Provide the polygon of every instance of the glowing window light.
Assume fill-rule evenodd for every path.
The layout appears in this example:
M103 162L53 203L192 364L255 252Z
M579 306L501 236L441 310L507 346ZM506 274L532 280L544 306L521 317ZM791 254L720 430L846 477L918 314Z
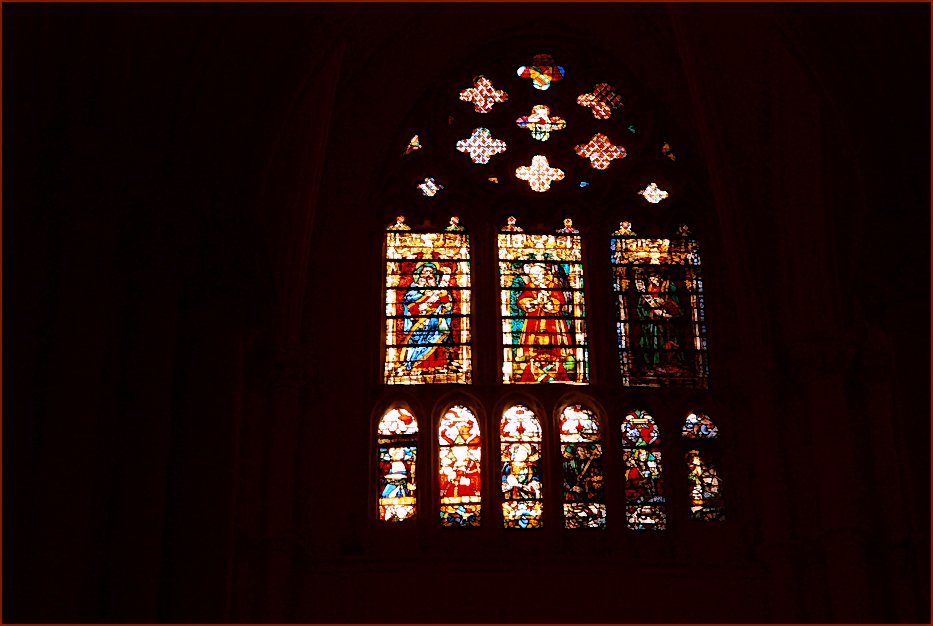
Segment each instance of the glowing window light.
M478 164L484 164L488 163L491 157L495 155L506 151L508 145L503 140L493 138L489 130L485 128L476 128L469 138L459 140L456 145L456 149L461 152L469 154L472 161Z
M434 178L430 177L425 178L423 183L419 184L418 187L420 189L424 196L433 197L440 190L444 189L444 186L437 183Z
M386 231L386 278L384 383L392 385L449 383L466 384L471 383L471 295L470 240L455 215L444 232L417 233L410 230L401 215Z
M419 135L415 134L411 139L407 147L404 154L407 155L413 152L422 148L422 145L420 144Z
M628 412L621 427L623 439L623 456L625 471L626 515L628 528L634 530L662 530L666 528L666 507L663 486L659 430L653 418L645 411L637 409Z
M555 64L553 57L547 54L538 54L533 57L531 66L520 66L517 70L517 75L522 78L530 78L535 89L544 91L548 90L552 82L560 81L564 78L565 72L564 68Z
M458 405L450 408L440 420L438 432L439 452L439 466L440 518L442 525L450 527L474 527L480 525L481 513L481 438L479 423L471 410L464 406Z
M638 194L643 196L645 200L653 204L658 204L669 196L668 192L659 188L656 183L652 182L644 189L637 192Z
M531 190L542 193L547 191L553 181L563 180L565 175L562 169L550 167L546 157L541 155L535 155L530 166L522 166L516 169L515 175L519 179L528 182Z
M587 144L583 144L575 146L575 151L579 156L590 159L590 166L595 169L604 170L608 168L612 160L624 158L626 154L624 147L613 145L607 136L597 132Z
M542 442L542 432L540 423L531 410L521 405L515 405L506 410L500 422L501 460L502 472L501 476L503 523L506 528L538 528L542 526L543 503L543 492L541 472Z
M622 383L627 386L660 387L679 386L705 388L708 379L707 347L701 259L698 250L698 243L683 224L678 228L677 236L663 239L641 238L636 235L630 222L624 221L611 237L610 258L613 269L613 287L617 300L616 322Z
M598 420L594 413L577 405L565 407L560 416L560 450L562 458L562 467L564 502L563 507L565 528L571 529L582 528L595 528L604 529L606 525L606 511L602 462L602 452L600 429Z
M616 93L611 85L607 83L600 83L595 85L592 93L581 94L577 99L577 103L582 106L591 108L594 118L599 119L610 119L613 109L620 109L623 105L622 98Z
M498 233L502 347L502 382L508 384L531 384L554 383L585 384L589 382L588 349L584 294L581 237L577 234L552 234L548 235L526 234L509 217L509 224Z
M377 428L378 464L380 471L380 479L378 495L378 510L380 520L387 522L399 522L414 518L416 513L416 485L415 478L418 424L413 414L402 408L393 408L386 412L381 419Z
M466 89L460 92L460 100L474 104L474 110L478 113L488 113L495 104L503 102L508 99L508 95L505 91L495 89L492 82L483 76L478 76L474 78L474 87ZM453 123L453 118L449 118L449 123Z
M564 129L567 124L565 120L556 116L551 116L549 107L542 105L534 105L530 115L521 117L516 120L516 124L520 127L530 130L533 139L541 141L548 141L551 132L558 131Z

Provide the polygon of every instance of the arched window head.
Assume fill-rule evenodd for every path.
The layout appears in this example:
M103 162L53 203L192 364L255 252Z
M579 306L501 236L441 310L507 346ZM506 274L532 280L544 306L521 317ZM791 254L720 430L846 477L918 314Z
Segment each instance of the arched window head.
M593 412L578 405L565 407L560 416L560 447L562 462L564 504L563 508L565 528L606 528L606 513L602 459L603 452L598 418Z
M691 518L700 521L721 521L725 519L725 510L722 489L722 478L718 468L718 428L708 416L702 413L690 413L685 422L682 432L683 439L689 444L685 454L688 482L690 489L690 506Z
M472 527L480 525L481 515L481 436L479 424L473 412L465 406L455 405L446 411L440 420L438 432L439 458L440 516L443 526L460 527Z
M511 216L498 238L503 348L502 374L504 383L587 383L589 379L587 338L583 284L582 250L579 233L574 229L565 226L569 232L550 235L525 234Z
M451 219L451 225L442 232L414 233L406 223L403 216L399 216L386 232L386 346L384 379L387 384L471 383L471 347L470 240L456 217Z
M659 429L653 418L645 411L636 408L627 414L622 425L623 457L625 470L626 515L628 528L635 530L660 530L666 528L666 515L662 473Z
M378 509L380 519L387 522L399 522L414 518L416 514L416 493L415 470L416 466L418 425L415 416L405 408L392 408L383 415L377 427L378 459L380 477L378 499Z
M502 464L503 520L505 528L538 528L542 526L543 518L543 498L541 473L542 453L542 431L540 422L528 407L516 404L505 411L500 423L501 459Z

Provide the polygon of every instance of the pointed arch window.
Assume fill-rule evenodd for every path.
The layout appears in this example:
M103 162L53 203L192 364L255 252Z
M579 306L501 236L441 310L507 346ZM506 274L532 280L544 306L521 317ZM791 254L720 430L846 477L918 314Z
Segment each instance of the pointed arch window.
M378 499L378 511L380 519L387 522L399 522L412 519L416 516L416 466L418 425L415 416L405 408L392 408L383 415L377 427L378 461L380 477Z
M449 383L469 383L471 379L471 336L470 245L469 236L452 220L451 227L443 232L413 233L400 216L386 232L386 299L385 360L384 381L389 384Z
M682 432L682 438L688 446L685 456L687 467L687 475L690 488L690 510L692 519L703 521L721 521L725 519L725 509L722 491L722 478L718 469L718 429L712 420L703 413L694 412L687 416Z
M593 412L578 405L565 407L560 416L560 446L562 465L564 503L563 508L565 528L606 528L606 512L602 458L603 453L599 421Z
M532 411L527 406L515 405L505 411L500 422L500 431L502 474L501 486L504 498L502 506L504 527L509 528L540 528L543 523L543 492L541 472L542 452L542 430L540 422Z
M635 409L627 414L622 425L623 456L625 472L626 515L628 528L635 530L662 530L666 528L666 513L660 448L661 442L659 429L652 416L643 410Z
M474 527L480 525L481 515L481 436L479 422L471 410L461 405L455 405L445 412L440 421L438 431L439 457L440 517L443 526L462 527Z
M514 218L510 218L508 226L498 234L503 356L502 379L504 383L588 383L588 351L583 284L582 248L579 234L571 226L565 227L569 232L553 235L524 234L516 225Z

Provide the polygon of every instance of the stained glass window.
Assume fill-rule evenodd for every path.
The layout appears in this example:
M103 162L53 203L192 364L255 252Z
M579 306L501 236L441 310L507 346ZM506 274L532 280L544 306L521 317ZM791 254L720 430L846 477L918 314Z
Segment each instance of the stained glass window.
M451 230L429 233L413 233L402 218L386 232L386 353L384 379L387 384L444 383L467 383L471 382L470 273L470 236L463 231Z
M479 526L481 517L481 440L479 423L473 413L465 406L457 405L450 408L439 422L439 475L440 497L440 518L443 526L462 527Z
M501 461L502 465L501 484L504 500L502 506L504 527L509 528L537 528L542 526L543 502L541 470L542 444L542 432L540 423L531 410L520 404L506 410L500 423Z
M520 166L515 171L516 178L527 182L532 190L536 192L543 193L549 190L552 182L565 179L565 172L559 168L551 167L546 157L542 155L536 155L532 157L532 163L528 166Z
M397 522L414 518L416 513L416 486L415 477L418 425L414 415L404 408L392 408L384 414L377 427L378 459L380 474L378 505L380 519L387 522Z
M577 99L577 103L582 106L591 108L594 118L604 120L610 118L614 109L620 109L623 105L622 97L618 95L610 84L606 83L599 83L594 86L593 92L581 94Z
M628 528L635 530L661 530L666 528L666 515L662 471L659 430L653 418L645 411L638 409L629 412L624 419L622 426L623 458L625 470L625 483L626 515Z
M630 223L624 222L611 238L611 259L614 275L614 289L618 298L617 329L621 371L624 385L657 387L668 386L706 387L708 377L706 335L701 268L697 242L690 235L686 227L682 226L675 237L668 239L639 238L631 229Z
M547 141L550 137L551 132L555 132L566 128L566 121L555 115L551 115L549 107L544 105L533 105L531 114L520 117L516 120L516 124L521 128L530 130L532 138L539 141Z
M473 162L479 164L487 164L492 156L506 151L508 145L504 141L494 138L488 129L484 128L475 128L469 138L459 140L456 145L456 149L461 152L469 154Z
M588 355L583 284L582 252L579 234L536 235L521 233L511 217L508 229L498 233L503 349L503 383L549 383L553 382L588 383Z
M520 66L517 70L517 76L524 78L531 78L534 89L545 91L549 89L551 83L562 80L565 74L564 67L556 65L552 56L547 54L536 54L532 60L532 65L526 66Z
M565 407L560 416L560 435L564 501L563 508L565 528L606 528L606 509L604 491L604 478L602 466L602 450L599 420L593 412L578 405Z
M708 416L702 413L691 413L686 419L682 433L683 438L690 444L685 456L687 466L690 491L690 509L692 519L703 521L721 521L725 519L724 503L722 492L722 478L717 467L718 450L716 446L718 435L718 428Z

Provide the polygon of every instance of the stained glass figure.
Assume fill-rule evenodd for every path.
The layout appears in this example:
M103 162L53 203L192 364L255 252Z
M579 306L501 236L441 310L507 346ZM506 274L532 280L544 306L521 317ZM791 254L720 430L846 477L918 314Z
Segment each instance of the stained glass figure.
M429 177L424 179L423 183L418 185L419 190L420 189L424 196L431 197L435 195L440 190L444 189L444 186L436 182L434 178Z
M542 235L522 234L517 230L503 230L498 237L503 343L503 383L588 383L588 354L583 285L582 254L580 236L575 234Z
M687 416L682 433L683 437L693 439L712 439L718 437L718 429L711 419L703 413L691 413Z
M543 500L541 471L542 441L542 432L540 423L531 410L521 405L515 405L506 410L500 423L501 461L502 465L501 486L504 500L502 505L503 515L503 523L506 528L538 528L542 526Z
M445 229L445 231L452 232L461 232L465 230L463 226L460 225L460 221L458 216L451 216L449 224Z
M532 86L536 89L544 91L549 89L551 82L562 80L565 75L564 67L556 65L552 56L547 54L538 54L533 57L531 66L520 66L517 70L517 75L522 78L530 78L532 81Z
M611 258L614 276L614 290L618 299L617 330L623 385L653 387L676 386L705 388L708 380L707 349L702 276L697 241L683 231L669 239L638 238L626 221L611 237Z
M559 117L550 115L550 110L548 106L542 105L534 105L530 115L520 117L516 120L516 124L521 128L525 128L531 131L531 135L533 139L541 141L546 141L550 138L550 133L564 129L567 124L565 120Z
M582 144L575 146L575 152L580 156L589 159L591 167L595 169L604 170L608 168L612 160L624 158L626 154L624 147L613 145L607 136L597 132L587 144Z
M725 519L725 509L722 491L722 478L717 468L719 430L713 422L705 413L691 412L686 418L682 432L683 439L690 440L690 447L685 456L688 472L687 476L690 489L690 509L692 519L703 521L721 521Z
M466 89L460 92L460 100L474 104L474 110L478 113L488 113L496 103L504 102L508 100L508 95L505 91L495 89L492 82L484 76L478 76L474 78L474 87ZM450 123L452 123L453 118L450 118Z
M489 162L490 158L496 154L504 152L507 148L507 143L501 140L493 138L489 130L485 128L475 128L470 138L459 140L456 145L458 151L469 154L473 162L479 164L485 164Z
M422 148L421 143L420 145L419 135L414 135L411 139L405 151L405 155L411 154L413 152Z
M516 169L516 177L521 180L528 182L532 190L539 192L545 192L550 188L551 182L564 179L565 175L564 171L558 168L551 168L546 157L541 155L534 155L530 166L522 166Z
M416 488L415 475L418 425L416 419L408 410L401 408L393 408L386 412L377 426L378 460L380 475L378 498L378 508L380 520L388 522L398 522L414 518L416 514Z
M666 525L666 516L664 492L663 486L659 430L652 417L645 411L637 409L629 412L626 416L621 427L622 433L623 460L625 469L625 487L628 528L635 530L652 529L663 529Z
M604 490L604 478L602 466L602 449L599 422L593 412L578 405L564 408L560 417L560 437L561 447L564 502L563 508L565 528L606 528L606 510Z
M668 192L659 188L656 183L652 182L646 186L646 188L637 192L638 194L643 196L645 200L653 204L658 204L669 196Z
M457 405L450 408L440 420L438 435L439 456L440 518L442 525L450 527L475 527L480 525L481 515L481 435L478 421L472 412L465 406Z
M676 161L676 156L674 155L670 146L667 142L664 142L661 150L662 154L668 158L672 161Z
M625 236L636 236L636 233L633 232L631 226L632 226L631 222L627 221L620 222L620 226L619 230L613 232L614 235Z
M693 449L686 452L686 461L688 469L688 480L690 484L691 498L690 510L692 519L703 521L724 521L725 513L721 488L722 480L715 466L711 461L708 454L704 454L701 450Z
M470 246L469 234L457 231L416 233L406 230L389 229L386 235L386 352L384 379L387 384L449 383L471 383L471 337L470 314L471 305Z
M600 83L595 85L592 93L585 93L580 95L577 99L577 103L582 106L591 108L594 118L599 119L610 119L613 109L620 109L623 105L623 101L620 95L616 93L611 85L607 83Z

